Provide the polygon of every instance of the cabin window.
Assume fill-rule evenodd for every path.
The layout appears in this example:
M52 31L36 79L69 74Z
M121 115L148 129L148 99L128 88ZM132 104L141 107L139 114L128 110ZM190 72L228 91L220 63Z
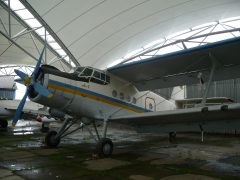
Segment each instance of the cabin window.
M131 101L131 97L128 95L126 99L128 103L129 102Z
M152 110L153 108L153 106L150 102L149 107L149 109Z
M117 97L117 91L115 90L112 91L112 96L115 97Z
M122 92L120 92L120 99L123 100L124 100L124 93Z
M136 104L137 100L134 96L132 99L132 103L135 104Z

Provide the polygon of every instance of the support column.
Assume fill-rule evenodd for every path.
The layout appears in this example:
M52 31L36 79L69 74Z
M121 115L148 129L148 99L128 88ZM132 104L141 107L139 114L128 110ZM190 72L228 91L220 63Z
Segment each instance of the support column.
M11 37L11 33L12 35L11 30L11 6L10 8L11 5L10 0L8 0L8 17L9 29L9 33L8 31L9 37Z

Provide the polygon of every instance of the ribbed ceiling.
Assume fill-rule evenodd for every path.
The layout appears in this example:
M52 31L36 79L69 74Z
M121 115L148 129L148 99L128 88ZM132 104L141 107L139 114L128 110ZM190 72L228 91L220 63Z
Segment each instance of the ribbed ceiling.
M157 39L163 38L171 34L205 23L219 20L220 19L232 17L240 15L240 0L88 0L43 0L39 1L33 0L26 0L32 7L43 19L57 35L71 52L81 65L88 65L104 69L115 60L124 56L128 53L141 47Z

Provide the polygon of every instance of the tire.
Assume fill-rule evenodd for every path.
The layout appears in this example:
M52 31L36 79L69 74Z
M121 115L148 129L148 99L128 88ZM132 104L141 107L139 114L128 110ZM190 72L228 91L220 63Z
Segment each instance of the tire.
M52 130L48 132L45 137L45 144L49 147L53 148L57 147L60 142L60 138L56 138L57 132L53 130Z
M104 138L100 140L97 144L96 149L96 153L101 157L108 157L112 155L113 149L113 144L111 140L112 139L106 138Z
M3 128L7 128L8 126L8 121L6 120L0 120L0 126Z

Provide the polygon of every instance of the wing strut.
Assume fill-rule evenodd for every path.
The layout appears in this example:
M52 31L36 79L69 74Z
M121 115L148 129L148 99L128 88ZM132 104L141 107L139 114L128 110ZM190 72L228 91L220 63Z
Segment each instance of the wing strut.
M214 74L216 69L216 65L219 64L219 63L215 57L210 53L209 52L209 57L212 62L211 72L210 73L209 78L206 89L205 89L202 100L201 105L203 108L206 104L206 102L210 87L211 83L212 83Z

